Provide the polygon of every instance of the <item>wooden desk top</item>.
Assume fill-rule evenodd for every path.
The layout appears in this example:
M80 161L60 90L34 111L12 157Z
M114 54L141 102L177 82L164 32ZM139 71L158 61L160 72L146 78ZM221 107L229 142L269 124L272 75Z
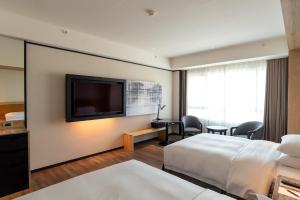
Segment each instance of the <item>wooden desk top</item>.
M161 128L149 128L141 130L129 132L124 133L135 137L138 136L139 136L147 134L161 131L165 130L165 127Z

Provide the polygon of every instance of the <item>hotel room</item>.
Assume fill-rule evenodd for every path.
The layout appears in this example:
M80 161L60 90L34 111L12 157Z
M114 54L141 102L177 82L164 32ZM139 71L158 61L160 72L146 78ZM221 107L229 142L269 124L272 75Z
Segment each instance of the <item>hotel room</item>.
M300 0L166 0L162 1L130 0L1 0L0 8L0 200L93 200L281 200L300 200Z

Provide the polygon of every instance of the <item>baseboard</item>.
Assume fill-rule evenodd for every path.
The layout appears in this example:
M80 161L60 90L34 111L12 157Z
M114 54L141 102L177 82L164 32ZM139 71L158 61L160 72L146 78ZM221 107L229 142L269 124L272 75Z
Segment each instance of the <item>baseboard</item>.
M104 151L95 153L93 154L91 154L77 158L61 162L47 166L39 168L32 170L31 169L31 173L33 173L47 169L59 166L65 164L72 162L73 162L84 159L98 155L112 151L120 149L124 147L125 146L121 146L119 147L118 147Z

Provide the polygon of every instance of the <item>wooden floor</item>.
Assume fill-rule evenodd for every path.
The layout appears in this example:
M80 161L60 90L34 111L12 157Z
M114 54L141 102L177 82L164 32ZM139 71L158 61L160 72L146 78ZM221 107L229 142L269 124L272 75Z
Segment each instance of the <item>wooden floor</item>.
M126 152L122 149L119 149L104 153L84 159L72 162L55 167L32 173L31 180L31 186L29 189L7 196L0 199L1 200L9 200L23 195L43 188L63 181L82 174L86 173L109 166L118 163L132 159L135 159L143 162L158 168L162 168L163 158L163 154L162 147L158 145L158 140L154 139L149 141L140 143L135 146L135 153L130 153Z

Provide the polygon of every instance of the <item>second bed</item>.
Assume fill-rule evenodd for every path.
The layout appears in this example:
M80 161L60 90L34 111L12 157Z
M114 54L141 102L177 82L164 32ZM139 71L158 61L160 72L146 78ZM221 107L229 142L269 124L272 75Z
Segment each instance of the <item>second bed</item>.
M247 199L256 199L256 194L267 195L276 173L277 161L281 153L276 150L279 144L261 140L250 140L236 137L210 134L203 133L174 143L164 148L164 167L169 170L183 174L209 184L217 187L231 194Z

